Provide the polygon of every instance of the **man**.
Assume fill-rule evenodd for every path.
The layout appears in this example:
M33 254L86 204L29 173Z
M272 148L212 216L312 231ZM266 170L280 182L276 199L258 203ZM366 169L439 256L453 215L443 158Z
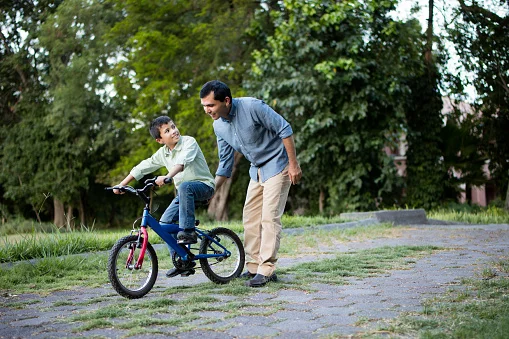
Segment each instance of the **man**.
M297 184L301 178L302 174L296 155L292 128L286 120L260 99L246 97L233 99L229 87L220 81L214 80L206 83L200 91L201 103L206 113L214 120L213 125L217 139L220 162L215 176L216 190L231 176L234 159L234 151L240 152L251 162L250 179L243 211L244 241L247 271L241 277L250 278L246 285L252 287L262 287L270 281L276 281L275 266L282 228L281 221L291 184Z

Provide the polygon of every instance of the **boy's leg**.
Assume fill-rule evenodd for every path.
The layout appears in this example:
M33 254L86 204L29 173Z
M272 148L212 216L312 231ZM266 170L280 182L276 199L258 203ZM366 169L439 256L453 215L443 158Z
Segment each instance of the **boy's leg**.
M177 223L179 220L179 199L177 195L172 201L163 214L160 219L161 222L168 223ZM170 255L173 255L174 251L168 244L167 246L170 252ZM176 239L176 234L171 234L175 239Z
M257 182L251 179L247 191L246 198L243 210L244 241L244 245L246 258L246 267L250 274L257 274L260 259L259 255L261 239L261 220L263 200L263 187Z
M194 232L195 224L195 201L205 201L209 199L213 196L214 192L213 188L201 182L185 182L179 185L178 193L179 201L179 226L185 230L178 233L178 239L187 242L187 238L192 243L196 243L196 233Z

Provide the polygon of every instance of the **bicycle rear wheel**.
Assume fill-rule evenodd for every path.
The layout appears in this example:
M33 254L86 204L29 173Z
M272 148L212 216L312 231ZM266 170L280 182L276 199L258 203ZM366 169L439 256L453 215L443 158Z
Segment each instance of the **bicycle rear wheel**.
M150 243L148 243L144 258L142 267L138 269L134 268L140 254L140 250L137 246L138 235L131 235L120 239L115 243L110 252L108 262L108 273L109 279L114 289L122 296L130 299L141 298L151 290L156 280L158 272L158 265L157 256L155 251Z
M206 237L204 237L200 245L199 253L203 255L212 254L224 254L223 256L204 258L200 258L200 265L205 275L213 282L219 284L223 284L227 283L241 274L245 261L245 252L241 241L237 235L229 229L220 227L212 230L207 234L214 239L226 249L230 253L228 256L223 248Z

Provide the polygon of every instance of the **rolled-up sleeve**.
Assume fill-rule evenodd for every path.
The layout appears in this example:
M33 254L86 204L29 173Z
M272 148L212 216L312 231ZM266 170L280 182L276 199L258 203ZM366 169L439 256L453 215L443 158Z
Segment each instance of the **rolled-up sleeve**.
M233 147L228 144L225 140L220 137L216 135L217 139L219 158L219 164L216 173L217 176L231 177L233 169L234 159L234 151Z
M257 107L253 110L257 115L258 122L263 125L267 129L272 131L278 135L282 139L286 138L292 135L293 131L290 124L279 114L272 109L269 105L262 101L257 101L256 104Z
M139 181L144 176L153 172L157 170L165 165L164 160L161 159L162 149L155 153L149 158L142 161L136 166L132 169L130 173L135 179Z

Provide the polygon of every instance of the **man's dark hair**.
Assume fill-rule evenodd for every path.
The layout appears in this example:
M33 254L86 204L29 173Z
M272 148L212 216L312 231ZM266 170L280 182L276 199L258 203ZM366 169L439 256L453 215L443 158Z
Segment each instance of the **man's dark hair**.
M166 116L160 116L155 119L151 122L149 130L151 135L154 139L158 139L161 138L160 133L160 127L165 124L169 124L173 121L170 117Z
M210 92L214 92L214 100L218 100L219 101L224 102L226 97L230 97L230 99L232 99L231 92L228 86L224 83L218 80L213 80L204 84L201 90L200 91L200 98L204 98L206 96L210 94Z

